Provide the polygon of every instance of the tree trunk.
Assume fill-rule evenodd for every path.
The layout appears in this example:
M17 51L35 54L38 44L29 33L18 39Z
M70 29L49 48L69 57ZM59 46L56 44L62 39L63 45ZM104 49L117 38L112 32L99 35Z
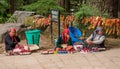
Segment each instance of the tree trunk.
M24 5L28 4L30 2L27 0L22 0L24 1Z
M106 4L107 6L108 12L111 18L118 18L118 0L106 0Z
M57 0L57 2L61 7L65 8L65 9L68 13L70 9L70 0Z
M114 15L111 15L115 18L118 18L118 0L113 0L113 6L112 4L113 8L112 14Z
M118 9L118 16L120 19L120 0L119 0L118 7L119 11Z
M12 14L14 12L15 8L15 0L8 0L8 2L10 5L10 9L8 11Z
M97 9L98 7L101 12L101 14L108 12L106 13L108 13L110 18L118 18L119 6L120 6L119 3L120 0L87 0L87 4L90 4L97 7ZM81 1L83 0L79 0Z
M67 12L70 12L70 0L65 0L65 8Z
M57 2L61 7L65 8L64 4L65 2L65 0L57 0Z

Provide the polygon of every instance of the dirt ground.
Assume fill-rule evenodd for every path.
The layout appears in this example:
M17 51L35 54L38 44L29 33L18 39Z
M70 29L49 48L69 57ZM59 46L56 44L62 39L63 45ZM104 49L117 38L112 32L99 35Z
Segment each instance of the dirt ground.
M111 48L109 49L116 48L120 48L120 39L108 38L107 38L105 43L107 48Z
M41 49L46 49L53 48L54 47L53 43L52 45L48 34L48 36L45 36L45 34L41 34L40 39L40 45ZM107 38L106 41L106 46L108 49L119 48L120 48L120 39ZM4 52L5 50L4 49L4 45L5 47L4 43L0 43L0 54ZM26 40L24 39L23 41L22 39L20 43L26 45Z

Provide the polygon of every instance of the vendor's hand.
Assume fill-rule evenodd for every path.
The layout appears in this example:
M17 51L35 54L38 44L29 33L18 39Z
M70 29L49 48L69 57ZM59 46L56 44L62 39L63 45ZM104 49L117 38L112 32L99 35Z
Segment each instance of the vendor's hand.
M93 44L93 41L88 41L88 44Z
M67 44L61 44L61 45L63 48L64 50L67 46Z
M67 39L68 38L71 36L67 35Z
M66 48L61 49L64 50L66 50Z
M15 36L18 36L18 33L16 33Z
M81 37L77 39L81 40L84 39L82 38L84 37Z
M15 45L19 43L18 42L14 42Z

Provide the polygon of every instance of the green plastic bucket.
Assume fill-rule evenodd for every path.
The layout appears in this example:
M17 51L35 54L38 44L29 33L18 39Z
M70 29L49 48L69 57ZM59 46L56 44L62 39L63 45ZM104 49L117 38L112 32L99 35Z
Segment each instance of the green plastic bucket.
M25 32L27 43L28 45L35 44L39 46L40 33L40 30L29 30L25 31Z

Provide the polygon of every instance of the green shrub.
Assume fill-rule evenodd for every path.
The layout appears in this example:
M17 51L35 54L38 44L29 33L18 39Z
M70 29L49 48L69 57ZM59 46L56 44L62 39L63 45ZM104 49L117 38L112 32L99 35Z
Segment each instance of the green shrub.
M83 19L85 17L96 16L100 16L100 14L101 12L96 8L92 6L88 5L87 5L83 3L80 7L78 11L75 13L76 19Z
M3 22L7 21L8 17L6 11L7 8L8 10L9 6L9 5L6 0L0 0L0 23L5 23Z
M51 12L49 11L52 9L58 9L56 10L64 11L64 9L58 5L57 5L55 0L42 0L38 1L29 5L23 6L22 9L29 11L34 11L38 14L45 15Z

